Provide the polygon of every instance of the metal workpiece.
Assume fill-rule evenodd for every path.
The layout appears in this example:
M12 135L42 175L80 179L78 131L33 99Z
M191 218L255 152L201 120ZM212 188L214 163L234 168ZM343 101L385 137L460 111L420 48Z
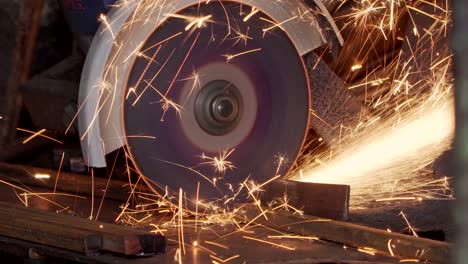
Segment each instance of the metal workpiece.
M319 217L304 215L302 216L288 212L269 211L266 206L260 214L257 206L250 205L245 207L245 218L250 219L256 217L256 224L261 224L282 231L302 236L305 238L311 238L334 242L342 244L346 248L353 247L373 255L377 253L390 255L404 260L419 263L446 263L450 256L451 248L451 244L445 242L432 240L398 233L385 230L362 226L351 223L326 219Z
M300 211L306 214L330 219L341 220L348 220L349 214L350 185L339 185L301 182L284 180L278 180L270 183L269 185L265 186L265 191L260 193L263 204L272 206L273 207L284 204L287 204Z

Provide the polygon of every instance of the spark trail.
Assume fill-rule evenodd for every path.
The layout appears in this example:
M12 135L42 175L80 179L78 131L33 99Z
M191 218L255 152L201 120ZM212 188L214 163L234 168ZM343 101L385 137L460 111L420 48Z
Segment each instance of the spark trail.
M444 99L435 107L429 105L409 114L396 125L391 121L378 125L382 128L377 129L373 128L362 131L359 135L354 135L355 139L352 143L346 145L344 150L326 162L316 159L316 164L321 164L304 168L301 176L294 178L300 181L337 184L347 184L351 186L355 204L369 197L375 199L398 195L420 195L430 198L430 193L424 193L424 187L438 183L433 179L419 175L420 171L432 163L436 158L450 147L454 130L454 121L453 104L450 96L446 95ZM414 192L417 188L422 193ZM447 179L440 179L441 183Z
M399 37L404 44L391 63L385 63L366 70L366 77L356 83L351 83L347 89L354 90L363 100L364 110L360 122L353 127L342 127L339 137L324 151L309 156L301 169L291 177L293 180L322 183L347 184L351 186L351 206L364 206L372 202L386 201L436 199L453 199L448 177L438 178L433 177L433 163L443 153L451 148L454 131L453 80L451 72L451 54L447 46L446 29L450 27L450 12L448 3L417 1L413 2L393 1L354 1L355 7L352 13L339 18L346 21L343 26L352 32L351 36L363 36L366 41L376 45L380 44L372 36L382 34L386 42L389 36L395 35L396 21L408 16L407 35ZM367 49L362 49L351 67L348 76L373 64ZM415 13L426 16L427 20L422 19L416 20ZM368 24L376 25L372 29L362 29ZM349 59L354 54L349 53Z

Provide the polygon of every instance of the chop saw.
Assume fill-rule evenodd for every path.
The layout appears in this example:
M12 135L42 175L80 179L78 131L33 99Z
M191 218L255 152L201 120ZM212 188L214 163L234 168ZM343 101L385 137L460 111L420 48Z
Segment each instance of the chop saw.
M85 161L91 167L106 167L105 155L119 148L125 147L126 153L143 179L159 194L182 191L189 202L198 197L206 201L222 200L234 195L239 202L249 197L241 187L246 181L252 181L260 185L274 178L284 177L292 167L304 146L304 141L312 128L326 137L328 128L321 126L312 113L325 93L335 87L319 88L317 83L323 82L321 73L312 73L319 62L317 50L327 46L332 50L344 42L325 5L319 0L312 1L294 0L283 1L257 0L206 1L192 0L128 0L116 2L108 14L100 16L101 25L89 49L81 80L79 100L79 127Z

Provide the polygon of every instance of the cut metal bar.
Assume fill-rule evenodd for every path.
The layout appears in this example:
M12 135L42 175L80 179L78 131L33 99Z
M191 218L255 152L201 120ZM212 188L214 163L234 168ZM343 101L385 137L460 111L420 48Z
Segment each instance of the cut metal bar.
M71 228L65 225L57 225L56 223L41 221L37 221L34 219L35 213L31 212L27 215L19 214L14 210L10 208L7 210L3 210L0 214L0 234L6 236L17 238L33 242L80 252L87 254L94 253L102 248L102 236L99 234L90 230ZM27 217L31 215L31 219Z
M404 258L418 259L422 261L429 261L432 263L446 263L450 256L450 250L451 246L449 243L411 236L358 225L345 222L331 220L318 217L308 216L299 217L286 212L272 211L268 211L268 208L264 208L265 214L268 218L258 217L258 207L251 205L247 205L245 213L246 219L252 219L256 218L255 222L278 230L305 236L312 236L317 237L323 240L331 241L362 249L371 249L385 254L392 254L399 257ZM390 252L389 247L391 247L391 253Z
M9 164L0 162L0 179L8 182L15 183L19 182L28 186L35 186L54 190L57 175L57 171L20 165ZM60 172L59 178L57 182L56 190L81 195L91 195L91 180L89 176L64 172ZM95 197L103 197L104 193L106 198L109 199L121 201L126 201L129 191L128 182L113 180L108 183L108 179L97 177L95 177L94 182L95 190L103 190L94 193ZM39 174L51 176L47 179L36 179L35 176Z
M288 204L302 211L306 214L338 220L347 220L349 216L349 208L350 186L346 185L322 184L316 183L300 182L284 180L279 180L271 183L265 187L266 189L261 198L264 204L277 200L281 202L282 201L287 200Z
M56 227L64 232L69 232L66 230L95 234L101 238L102 242L99 249L126 255L139 256L153 255L165 252L165 239L163 236L132 228L118 225L92 221L82 218L53 213L17 206L7 203L0 202L0 220L13 216L17 218L25 219L23 224L36 223L40 225ZM3 229L0 234L3 235L41 243L40 241L36 241L27 237L17 237L3 232ZM71 250L76 250L69 248L66 244L59 247Z

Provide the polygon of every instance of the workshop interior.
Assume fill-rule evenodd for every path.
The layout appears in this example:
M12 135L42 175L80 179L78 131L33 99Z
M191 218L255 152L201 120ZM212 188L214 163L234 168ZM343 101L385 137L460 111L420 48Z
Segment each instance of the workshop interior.
M468 263L468 30L468 2L459 0L0 0L0 254L5 263L215 263L313 263L317 264Z

